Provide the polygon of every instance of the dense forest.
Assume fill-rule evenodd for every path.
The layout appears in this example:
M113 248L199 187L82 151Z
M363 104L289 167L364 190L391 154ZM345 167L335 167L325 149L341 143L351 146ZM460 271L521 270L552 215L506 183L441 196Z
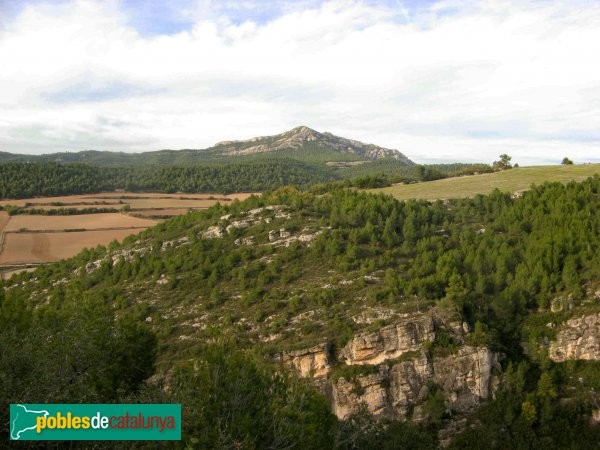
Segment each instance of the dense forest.
M54 196L93 193L121 189L133 192L140 191L155 191L168 193L179 192L193 193L200 192L220 193L249 192L273 189L287 185L295 185L304 188L316 183L331 180L333 176L322 168L297 161L271 160L252 160L244 163L201 165L183 167L169 166L127 166L109 167L80 164L36 163L8 163L0 165L0 197L5 198L23 198L35 196Z
M357 187L378 187L397 182L407 182L424 181L470 173L489 171L491 167L484 165L458 164L427 166L414 165L410 166L396 161L382 160L359 166L341 169L293 159L261 157L241 160L237 162L181 166L105 166L82 164L42 163L0 163L0 198L24 198L38 196L53 196L94 193L119 189L134 192L146 191L170 193L178 192L193 193L215 193L256 192L275 189L284 186L292 185L302 189L319 183L353 179L358 178Z
M471 199L399 202L390 197L356 192L338 184L318 186L304 192L288 187L240 202L174 218L121 243L85 251L75 257L2 282L0 293L0 389L2 430L8 430L8 402L180 402L184 404L183 448L293 448L304 449L437 448L438 432L450 415L433 387L426 404L429 419L420 425L373 419L365 410L343 421L330 414L326 400L310 383L278 369L272 358L284 349L305 348L326 339L335 351L359 331L386 325L385 319L368 325L350 319L367 308L386 308L403 313L435 307L458 313L473 331L467 338L471 345L486 346L503 355L500 385L493 397L470 418L470 427L455 437L450 448L597 448L600 429L587 423L600 386L600 364L593 361L552 362L541 343L553 338L555 326L584 311L598 312L598 306L589 300L600 279L600 177L580 183L549 183L535 187L518 199L498 191ZM449 336L440 335L428 351L449 356L458 348ZM269 237L284 230L292 235L314 236L310 246L300 239L277 247ZM219 238L207 238L206 230L236 221L249 223L231 228ZM550 305L556 297L570 298L570 308L551 313ZM249 221L253 214L265 214L261 220ZM38 383L41 376L54 383Z

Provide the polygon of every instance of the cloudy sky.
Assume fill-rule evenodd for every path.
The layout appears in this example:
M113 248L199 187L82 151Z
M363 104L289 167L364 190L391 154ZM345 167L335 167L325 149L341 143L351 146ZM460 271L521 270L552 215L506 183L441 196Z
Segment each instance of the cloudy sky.
M600 2L581 0L502 1L316 0L195 0L153 1L133 0L76 1L0 0L0 151L35 153L89 149L134 151L207 147L218 141L272 134L300 125L401 150L416 162L449 161L493 161L501 153L508 153L520 164L554 163L568 155L577 162L600 161Z

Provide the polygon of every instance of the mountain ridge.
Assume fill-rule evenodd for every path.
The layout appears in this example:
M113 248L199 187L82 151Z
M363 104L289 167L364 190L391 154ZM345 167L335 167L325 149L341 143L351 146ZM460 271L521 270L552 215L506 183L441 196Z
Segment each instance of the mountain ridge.
M314 142L323 147L329 147L341 153L357 155L372 160L386 158L390 158L410 164L414 163L398 150L386 148L373 144L364 143L360 141L337 136L329 132L319 132L306 126L299 126L287 131L276 135L255 137L247 140L221 141L214 145L212 149L223 149L223 154L238 155L260 153L301 148L307 142Z
M320 132L305 126L299 126L282 133L268 136L259 136L245 140L237 140L221 141L210 147L202 149L183 149L177 150L167 149L135 153L116 151L85 150L74 152L60 152L37 155L30 155L5 152L0 152L0 162L38 162L85 163L105 165L116 164L157 164L170 165L200 163L228 160L236 160L242 157L262 156L287 157L294 159L315 159L341 161L347 159L353 161L374 161L388 158L407 165L415 164L400 151L337 136L328 132Z

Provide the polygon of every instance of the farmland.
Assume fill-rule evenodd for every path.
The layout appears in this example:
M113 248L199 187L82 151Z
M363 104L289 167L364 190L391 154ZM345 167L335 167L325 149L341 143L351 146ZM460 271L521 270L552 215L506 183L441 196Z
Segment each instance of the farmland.
M584 165L547 166L524 167L493 173L449 178L433 181L410 184L401 184L379 189L372 191L390 194L399 200L418 199L433 200L462 197L472 197L478 194L488 194L497 188L504 192L521 192L529 189L532 184L541 184L547 181L567 182L572 180L581 181L595 174L600 174L600 164L586 164Z
M115 239L120 241L129 235L141 232L145 228L131 228L116 230L97 230L78 232L31 233L27 232L11 233L6 234L3 251L0 255L0 265L17 265L57 261L77 254L82 248L108 244Z
M252 194L213 195L209 194L170 194L109 192L92 195L80 195L21 199L17 200L1 200L0 204L5 210L0 212L0 270L5 278L13 273L29 269L43 263L56 261L73 256L85 248L108 244L115 239L119 241L132 234L136 234L170 217L183 214L191 210L204 209L218 202L227 204L237 199L242 200ZM12 209L11 215L6 211Z
M152 220L139 218L120 213L99 213L97 214L89 214L62 216L26 215L18 215L11 217L5 228L5 232L12 232L30 230L75 230L110 229L133 228L146 228L154 225L158 222Z

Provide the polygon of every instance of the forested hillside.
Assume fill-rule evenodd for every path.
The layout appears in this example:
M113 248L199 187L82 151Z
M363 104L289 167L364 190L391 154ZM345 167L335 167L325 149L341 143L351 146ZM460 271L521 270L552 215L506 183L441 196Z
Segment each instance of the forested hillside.
M169 166L128 166L108 167L79 164L35 163L12 163L0 164L0 198L23 198L35 196L58 196L63 195L93 193L123 189L131 192L142 191L195 193L199 192L214 193L251 192L267 190L289 185L305 188L311 185L333 179L332 174L319 167L296 161L268 160L258 160L249 162L181 167Z
M2 282L0 305L0 389L2 430L7 430L7 402L105 402L109 401L182 402L184 410L184 445L193 448L292 448L305 449L434 448L450 434L450 448L596 448L600 429L589 421L598 403L600 362L594 358L562 358L554 349L564 327L583 315L593 318L600 310L600 177L577 183L545 183L516 199L498 191L471 199L400 202L389 196L360 193L335 185L302 192L285 188L227 206L219 205L170 220L118 244L85 251L76 257ZM468 352L490 355L489 390L475 399L458 390L459 398L470 399L465 407L451 398L445 380L432 376L405 409L384 415L369 404L342 415L340 394L347 386L347 399L366 398L378 377L396 374L422 360L436 368L440 361L467 361ZM356 363L355 338L428 320L428 313L435 317L433 328L420 330L423 342L402 355ZM328 360L306 374L294 362L303 355L322 355ZM57 383L39 384L40 373Z
M304 189L319 183L360 178L357 187L381 187L397 181L415 182L441 178L458 174L460 170L481 170L479 165L410 166L393 160L379 160L368 170L358 166L342 169L312 162L304 162L294 159L258 157L225 163L181 166L146 165L134 166L104 166L81 164L41 163L0 163L0 198L24 198L36 196L58 196L62 195L95 193L120 189L132 192L147 191L170 193L178 192L191 193L216 193L255 192L276 189L283 186L294 186Z

